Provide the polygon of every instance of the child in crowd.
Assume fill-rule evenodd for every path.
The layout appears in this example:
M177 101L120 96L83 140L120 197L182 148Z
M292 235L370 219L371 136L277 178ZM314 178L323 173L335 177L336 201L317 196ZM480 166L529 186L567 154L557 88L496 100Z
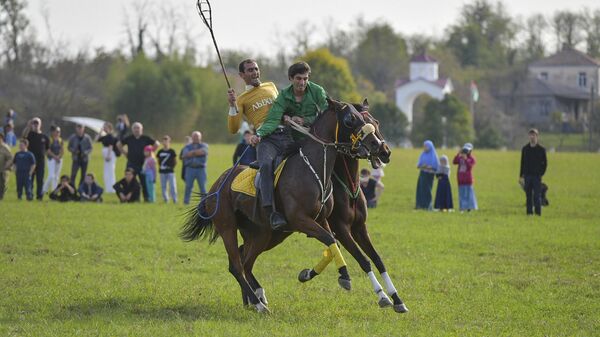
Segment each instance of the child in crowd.
M136 171L132 168L127 168L125 171L125 177L116 183L113 187L121 203L125 203L140 202L140 194L141 186L135 178Z
M87 173L84 180L78 189L81 201L102 202L102 197L103 189L95 183L95 178L93 173Z
M376 169L373 169L371 172L371 177L376 180L380 182L385 175L383 168L383 165L385 165L386 164L382 164L382 166L381 166Z
M158 151L157 158L159 165L159 172L163 199L167 204L169 201L169 195L167 192L167 185L169 185L170 196L174 203L177 203L177 191L176 180L174 171L177 161L176 159L177 155L175 151L170 148L171 136L165 135L162 140L163 148Z
M247 166L257 160L257 155L256 148L250 144L250 140L253 134L252 130L245 130L241 142L237 145L233 155L233 164L234 166L239 159L239 165L245 165Z
M379 181L371 177L371 172L367 169L362 169L360 173L360 187L366 199L368 208L376 208L378 199L382 193L384 188L383 184Z
M78 200L77 193L75 187L71 184L69 176L63 174L60 178L60 182L56 188L50 194L50 199L61 202L74 201Z
M25 190L27 200L30 201L33 199L32 188L32 176L36 167L36 161L32 152L28 151L28 147L29 143L27 139L21 139L19 143L19 151L14 155L13 164L15 168L17 188L17 196L20 201L22 197L23 190Z
M144 163L142 169L144 173L145 179L144 183L148 194L148 202L152 203L155 202L155 193L154 186L156 179L156 161L154 157L154 149L151 145L147 145L149 146L144 147L144 152L145 158Z
M451 186L449 179L450 171L449 160L446 155L442 155L439 159L440 164L439 165L436 174L438 181L434 206L434 208L444 212L453 210L453 204Z
M461 150L455 157L453 161L454 164L458 165L457 173L457 177L459 188L459 207L461 211L466 211L477 210L478 208L477 202L473 187L474 180L472 174L473 167L476 163L474 156L472 155L473 145L470 143L466 143Z

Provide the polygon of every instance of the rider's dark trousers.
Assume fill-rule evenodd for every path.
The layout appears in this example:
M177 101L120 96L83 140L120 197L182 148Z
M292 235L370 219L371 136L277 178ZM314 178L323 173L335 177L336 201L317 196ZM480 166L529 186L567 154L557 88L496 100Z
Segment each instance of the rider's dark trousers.
M261 207L273 206L274 180L274 164L276 157L284 153L294 142L291 132L288 128L283 129L278 129L273 133L267 136L261 140L257 147L257 157L260 167L260 189Z

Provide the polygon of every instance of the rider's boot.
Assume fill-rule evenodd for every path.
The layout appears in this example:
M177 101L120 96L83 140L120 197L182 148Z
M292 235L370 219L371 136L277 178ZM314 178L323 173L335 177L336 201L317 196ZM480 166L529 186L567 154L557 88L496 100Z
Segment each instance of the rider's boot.
M269 219L272 230L280 230L284 228L287 224L285 217L280 213L274 210L272 206L266 206L265 209L269 215Z

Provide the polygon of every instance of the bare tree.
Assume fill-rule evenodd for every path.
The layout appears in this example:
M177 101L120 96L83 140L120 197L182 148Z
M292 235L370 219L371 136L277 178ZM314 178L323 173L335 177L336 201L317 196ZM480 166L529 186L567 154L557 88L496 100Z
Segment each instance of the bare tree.
M150 5L149 0L136 0L132 7L134 17L131 18L126 8L124 8L124 24L130 51L132 57L144 52L144 38L148 28Z
M2 53L9 65L14 65L19 64L21 59L20 54L20 47L26 31L29 25L29 21L25 15L24 10L27 4L25 0L0 0L0 33L2 40Z
M296 26L290 33L293 45L292 50L294 56L299 56L305 54L311 48L312 44L312 34L316 31L316 27L313 24L306 20L302 20L304 21L299 22Z
M545 33L548 27L548 23L544 16L540 14L536 14L528 17L524 25L524 31L525 37L523 49L525 53L525 60L531 60L540 58L545 55Z
M585 33L585 38L587 50L588 54L594 57L600 57L600 8L593 11L585 8L582 12L582 28Z
M582 17L576 13L568 11L557 11L551 19L551 24L555 34L557 51L560 51L563 47L574 48L582 41L581 26Z

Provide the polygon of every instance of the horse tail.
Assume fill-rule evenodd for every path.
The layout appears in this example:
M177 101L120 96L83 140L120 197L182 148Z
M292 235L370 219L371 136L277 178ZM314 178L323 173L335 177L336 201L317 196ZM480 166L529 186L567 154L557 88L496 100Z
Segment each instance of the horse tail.
M204 239L209 238L209 243L212 244L216 241L219 236L218 232L215 230L212 219L210 219L201 216L201 212L206 215L206 203L204 199L198 205L191 208L185 213L183 226L179 235L181 239L189 242L198 239Z

